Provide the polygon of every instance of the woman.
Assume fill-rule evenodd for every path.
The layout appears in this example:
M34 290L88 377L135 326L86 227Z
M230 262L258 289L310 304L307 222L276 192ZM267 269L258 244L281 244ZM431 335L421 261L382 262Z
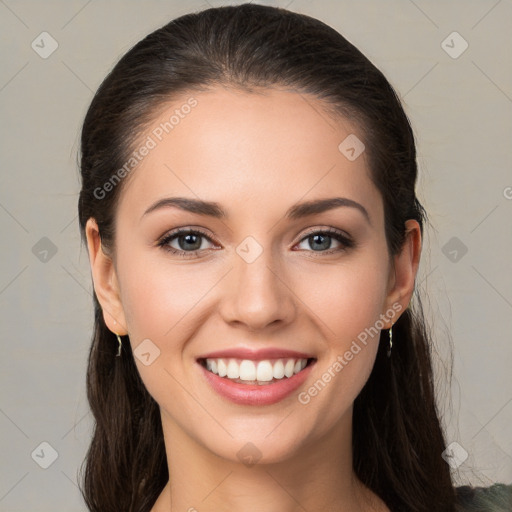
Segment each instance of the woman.
M446 447L435 402L428 335L418 302L411 304L420 255L424 212L415 195L416 169L414 135L396 94L381 72L336 31L317 20L282 9L246 4L236 7L215 8L182 17L147 36L122 58L97 91L84 121L81 151L82 188L79 201L80 229L88 247L94 284L95 327L87 377L88 398L97 423L87 457L82 491L90 511L292 511L299 510L456 511L457 497L443 453Z

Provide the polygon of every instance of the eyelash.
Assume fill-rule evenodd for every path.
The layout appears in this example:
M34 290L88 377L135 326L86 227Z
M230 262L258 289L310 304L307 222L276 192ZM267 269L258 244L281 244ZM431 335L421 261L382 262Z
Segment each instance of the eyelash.
M192 251L184 251L173 248L168 245L171 241L186 234L200 235L210 241L216 243L208 234L199 229L178 228L162 237L157 243L157 246L168 252L169 252L182 258L190 258L195 256L203 250L199 249ZM327 235L331 238L333 238L342 244L341 248L327 250L325 251L306 251L308 252L319 253L323 255L327 255L347 250L355 246L354 242L352 239L342 232L333 228L328 228L320 230L316 229L308 232L300 239L299 243L314 235L318 234Z

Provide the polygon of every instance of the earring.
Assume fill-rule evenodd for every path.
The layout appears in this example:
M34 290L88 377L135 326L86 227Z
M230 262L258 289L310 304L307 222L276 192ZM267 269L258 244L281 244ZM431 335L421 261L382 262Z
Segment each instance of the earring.
M118 342L118 352L116 356L116 357L120 357L121 353L122 345L122 341L119 335L120 334L116 334Z
M387 355L388 359L391 356L392 346L393 345L392 340L392 325L394 324L391 324L391 326L389 329L389 342L388 346Z

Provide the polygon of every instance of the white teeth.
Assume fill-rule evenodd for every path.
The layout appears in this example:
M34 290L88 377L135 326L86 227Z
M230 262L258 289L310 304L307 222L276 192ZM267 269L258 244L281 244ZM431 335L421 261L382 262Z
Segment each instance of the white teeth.
M273 369L273 377L277 379L282 379L285 374L283 361L279 360L274 364Z
M253 361L254 360L225 359L219 358L217 359L206 359L206 367L209 371L222 377L226 377L230 379L252 382L256 381L261 382L268 382L274 379L279 379L288 378L300 372L307 364L307 359L285 359Z
M227 368L225 363L224 360L220 359L217 360L217 365L218 375L221 377L225 377L227 373ZM212 370L209 370L213 372L213 367Z
M293 359L289 359L286 363L285 366L284 373L286 377L291 377L294 373L294 369L295 363Z
M273 369L272 365L269 360L265 360L259 362L257 366L257 371L256 380L261 381L271 381L273 378Z
M208 359L206 363L207 365L207 369L213 373L218 373L217 368L217 361L213 359Z
M253 361L249 360L243 360L240 365L240 379L245 380L256 380L256 367Z
M239 366L236 362L235 360L231 360L228 362L227 369L227 377L231 379L238 379L240 376L240 371Z

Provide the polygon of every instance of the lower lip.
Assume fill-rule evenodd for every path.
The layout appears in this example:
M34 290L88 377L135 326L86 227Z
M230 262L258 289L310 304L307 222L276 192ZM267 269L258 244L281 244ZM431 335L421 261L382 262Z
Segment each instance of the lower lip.
M276 403L288 396L300 386L304 383L316 361L313 361L301 371L291 377L282 379L270 384L259 385L249 384L241 384L233 381L227 378L221 377L209 371L198 363L208 382L217 393L234 403L242 405L268 405Z

